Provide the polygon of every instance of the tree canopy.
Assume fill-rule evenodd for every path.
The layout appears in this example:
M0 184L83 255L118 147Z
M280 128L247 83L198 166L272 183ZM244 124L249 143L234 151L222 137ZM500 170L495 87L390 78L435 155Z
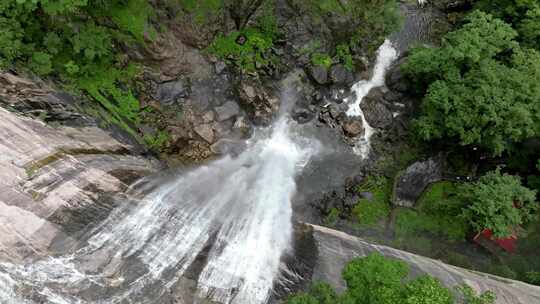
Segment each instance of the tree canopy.
M462 216L467 219L474 229L479 232L486 228L491 230L496 237L509 237L512 233L512 229L531 220L538 205L535 201L537 192L522 186L519 176L503 174L497 169L481 177L474 183L463 184L458 191L458 194L462 200L468 204L462 211Z
M486 13L475 11L466 18L466 24L461 28L446 35L440 48L421 48L413 50L402 70L415 82L420 90L425 93L421 108L421 114L415 122L417 134L424 140L432 140L446 138L454 139L462 145L478 145L497 155L510 149L511 144L540 134L540 65L540 54L537 50L521 47L515 38L519 35L509 24Z

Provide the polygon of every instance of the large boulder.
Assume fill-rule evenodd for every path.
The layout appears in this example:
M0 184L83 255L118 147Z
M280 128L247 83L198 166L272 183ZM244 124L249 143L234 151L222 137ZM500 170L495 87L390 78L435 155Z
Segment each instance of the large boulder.
M220 121L228 120L229 119L235 117L240 113L240 109L237 103L233 101L227 101L226 103L221 106L217 107L214 109L217 114L217 120Z
M385 128L389 127L392 123L393 119L393 115L391 111L387 108L385 100L384 100L382 91L379 89L374 89L366 96L365 96L360 106L364 114L366 120L369 125L375 128Z
M309 74L313 80L317 83L321 85L324 85L328 83L328 69L325 67L318 65L314 65L316 66L311 66L309 69Z
M343 122L342 127L345 135L349 137L356 137L362 135L364 132L364 128L362 122L362 120L358 118L348 118Z
M354 74L349 70L342 64L336 64L331 67L330 72L330 80L335 84L345 86L350 86L354 81Z
M393 204L397 206L409 207L413 207L415 203L427 186L431 183L442 180L443 168L443 158L439 156L428 159L424 161L418 161L414 163L407 168L396 177L393 192Z

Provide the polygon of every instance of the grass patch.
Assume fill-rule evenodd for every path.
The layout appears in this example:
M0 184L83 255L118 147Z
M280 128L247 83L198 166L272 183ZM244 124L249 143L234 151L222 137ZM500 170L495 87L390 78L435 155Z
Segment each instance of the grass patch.
M443 181L431 185L424 193L419 200L417 210L407 209L398 209L395 224L395 232L398 237L409 237L424 233L442 236L451 241L462 241L465 239L469 226L464 219L459 216L462 205L455 197L455 185L450 182Z
M358 223L362 225L367 225L369 226L377 224L382 219L387 218L390 212L390 199L391 185L386 177L373 175L375 176L370 176L362 183L358 186L357 191L361 193L364 192L369 192L373 196L371 200L364 198L360 199L353 209L353 214Z

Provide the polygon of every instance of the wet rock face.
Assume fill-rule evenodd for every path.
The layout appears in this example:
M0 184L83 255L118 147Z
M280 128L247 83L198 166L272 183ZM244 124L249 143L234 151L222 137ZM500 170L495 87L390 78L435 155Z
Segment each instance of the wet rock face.
M442 180L443 164L443 160L441 156L429 158L428 160L416 162L411 165L403 172L396 177L393 195L393 204L397 206L409 207L413 207L415 203L427 186L431 183Z
M0 217L0 260L18 260L45 253L56 240L61 240L66 246L74 239L70 237L91 222L99 221L112 208L104 197L113 197L122 193L133 180L157 170L160 166L156 160L138 155L138 149L127 142L120 141L107 132L97 127L95 121L80 114L72 115L70 105L72 97L64 93L55 92L13 75L0 74L0 79L10 79L10 84L4 83L1 99L0 116L0 168L0 214L5 215ZM46 114L51 113L48 119L59 118L55 123L55 127L33 118L36 108ZM27 107L37 104L41 107ZM10 112L3 107L11 107ZM85 122L78 126L78 122Z

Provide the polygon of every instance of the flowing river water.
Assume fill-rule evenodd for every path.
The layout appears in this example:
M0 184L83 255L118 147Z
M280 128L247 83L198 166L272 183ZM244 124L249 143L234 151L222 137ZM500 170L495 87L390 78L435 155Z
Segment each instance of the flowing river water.
M311 158L321 150L321 143L296 132L296 122L290 119L285 110L271 128L257 130L244 151L235 156L227 156L192 170L172 175L146 178L132 186L132 201L122 203L101 223L82 236L79 245L62 254L41 259L25 264L0 263L0 303L7 304L42 303L70 304L87 303L160 303L158 299L179 281L195 264L199 265L194 292L199 299L207 299L220 303L258 304L267 302L282 271L286 271L282 258L292 250L292 213L291 202L296 190L296 178ZM367 123L359 106L363 97L374 87L384 85L384 73L397 54L388 40L380 47L372 78L368 81L361 81L352 88L356 93L356 100L351 100L348 115L362 117L366 132L356 147L361 155L366 156L369 150L369 139L373 131ZM282 109L290 109L291 99L284 92Z

